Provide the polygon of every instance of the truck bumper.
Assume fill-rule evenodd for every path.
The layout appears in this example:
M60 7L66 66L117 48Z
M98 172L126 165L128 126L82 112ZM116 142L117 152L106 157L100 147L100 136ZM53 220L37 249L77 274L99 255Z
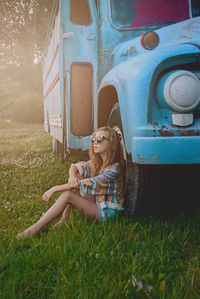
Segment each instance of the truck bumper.
M133 162L140 164L185 164L200 164L200 136L186 136L182 137L132 137L132 158Z

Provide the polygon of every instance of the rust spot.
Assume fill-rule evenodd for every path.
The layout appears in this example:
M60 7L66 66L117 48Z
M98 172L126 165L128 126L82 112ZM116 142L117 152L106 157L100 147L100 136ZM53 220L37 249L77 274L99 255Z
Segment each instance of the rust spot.
M153 126L154 125L155 128L157 126L158 127L157 130L159 132L160 136L165 137L174 136L174 133L170 131L169 132L169 127L165 126L167 125L159 124L158 122L154 122ZM156 129L154 129L153 132L155 131L155 135L156 133Z
M161 130L158 130L161 136L164 137L174 136L174 133L166 130L164 131L160 129Z
M155 126L158 126L158 123L157 122L153 123L153 124L152 128L153 127L152 131L153 129L153 137L156 137L156 130Z
M197 44L193 44L199 49L200 49L200 46Z
M131 56L133 54L134 50L134 48L132 46L129 50L129 56Z
M200 132L199 130L195 130L183 128L172 125L166 125L156 122L154 122L153 125L153 135L154 137L157 136L157 132L163 137L180 136L200 136ZM199 113L198 115L200 118L200 111L195 111Z
M153 130L153 137L157 136L156 135L156 130L154 126L152 130Z
M195 131L190 129L191 130L184 130L180 128L178 129L180 136L199 136L200 134L200 132Z

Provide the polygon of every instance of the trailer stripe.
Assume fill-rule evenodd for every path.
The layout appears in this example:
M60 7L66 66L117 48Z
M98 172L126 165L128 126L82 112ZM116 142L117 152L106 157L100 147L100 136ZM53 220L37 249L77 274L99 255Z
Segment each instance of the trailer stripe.
M52 68L56 57L58 53L59 47L59 43L56 48L55 53L53 57L52 61L49 68L45 78L44 81L44 85L45 83L46 82L50 72Z
M58 72L55 77L54 79L47 90L44 95L44 100L46 98L56 84L60 78L60 73Z

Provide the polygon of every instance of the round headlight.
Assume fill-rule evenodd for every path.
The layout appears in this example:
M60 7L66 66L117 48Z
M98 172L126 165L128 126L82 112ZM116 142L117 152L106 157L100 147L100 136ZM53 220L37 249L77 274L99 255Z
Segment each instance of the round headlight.
M166 79L163 91L166 102L175 110L181 112L185 112L193 110L200 102L200 81L192 72L184 70L177 70L169 73L165 75Z
M154 49L158 46L159 42L159 36L156 32L152 31L151 31L144 33L141 37L141 43L142 47L148 50L152 50Z

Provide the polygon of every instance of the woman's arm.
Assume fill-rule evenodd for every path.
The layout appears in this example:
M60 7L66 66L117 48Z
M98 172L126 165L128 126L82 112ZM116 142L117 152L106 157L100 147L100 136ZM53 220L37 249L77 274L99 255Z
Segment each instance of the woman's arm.
M94 195L98 193L99 194L101 188L102 193L104 189L105 189L107 185L116 180L119 179L120 175L120 167L118 163L116 163L106 168L98 175L97 176L84 179L81 180L80 186L80 190L83 195L85 193Z
M43 200L46 202L48 202L53 195L58 192L61 192L70 190L74 189L78 189L80 185L80 181L82 178L80 172L82 173L84 172L84 168L86 164L86 162L80 162L80 163L76 164L72 164L69 170L69 176L68 183L66 184L55 186L46 191L42 197L42 201ZM80 165L78 164L82 163L84 165ZM78 166L78 169L76 165L79 165L79 167Z
M79 172L76 166L75 165L71 165L69 171L69 182L71 178L72 179L76 178L79 174Z
M42 197L42 200L46 202L49 202L50 198L56 193L58 192L69 191L73 189L74 189L74 187L72 183L68 183L66 184L54 186L45 192Z
M73 188L76 189L80 186L80 181L82 178L82 177L79 172L79 171L75 165L71 165L71 166L69 170L69 176L68 183L72 184Z

